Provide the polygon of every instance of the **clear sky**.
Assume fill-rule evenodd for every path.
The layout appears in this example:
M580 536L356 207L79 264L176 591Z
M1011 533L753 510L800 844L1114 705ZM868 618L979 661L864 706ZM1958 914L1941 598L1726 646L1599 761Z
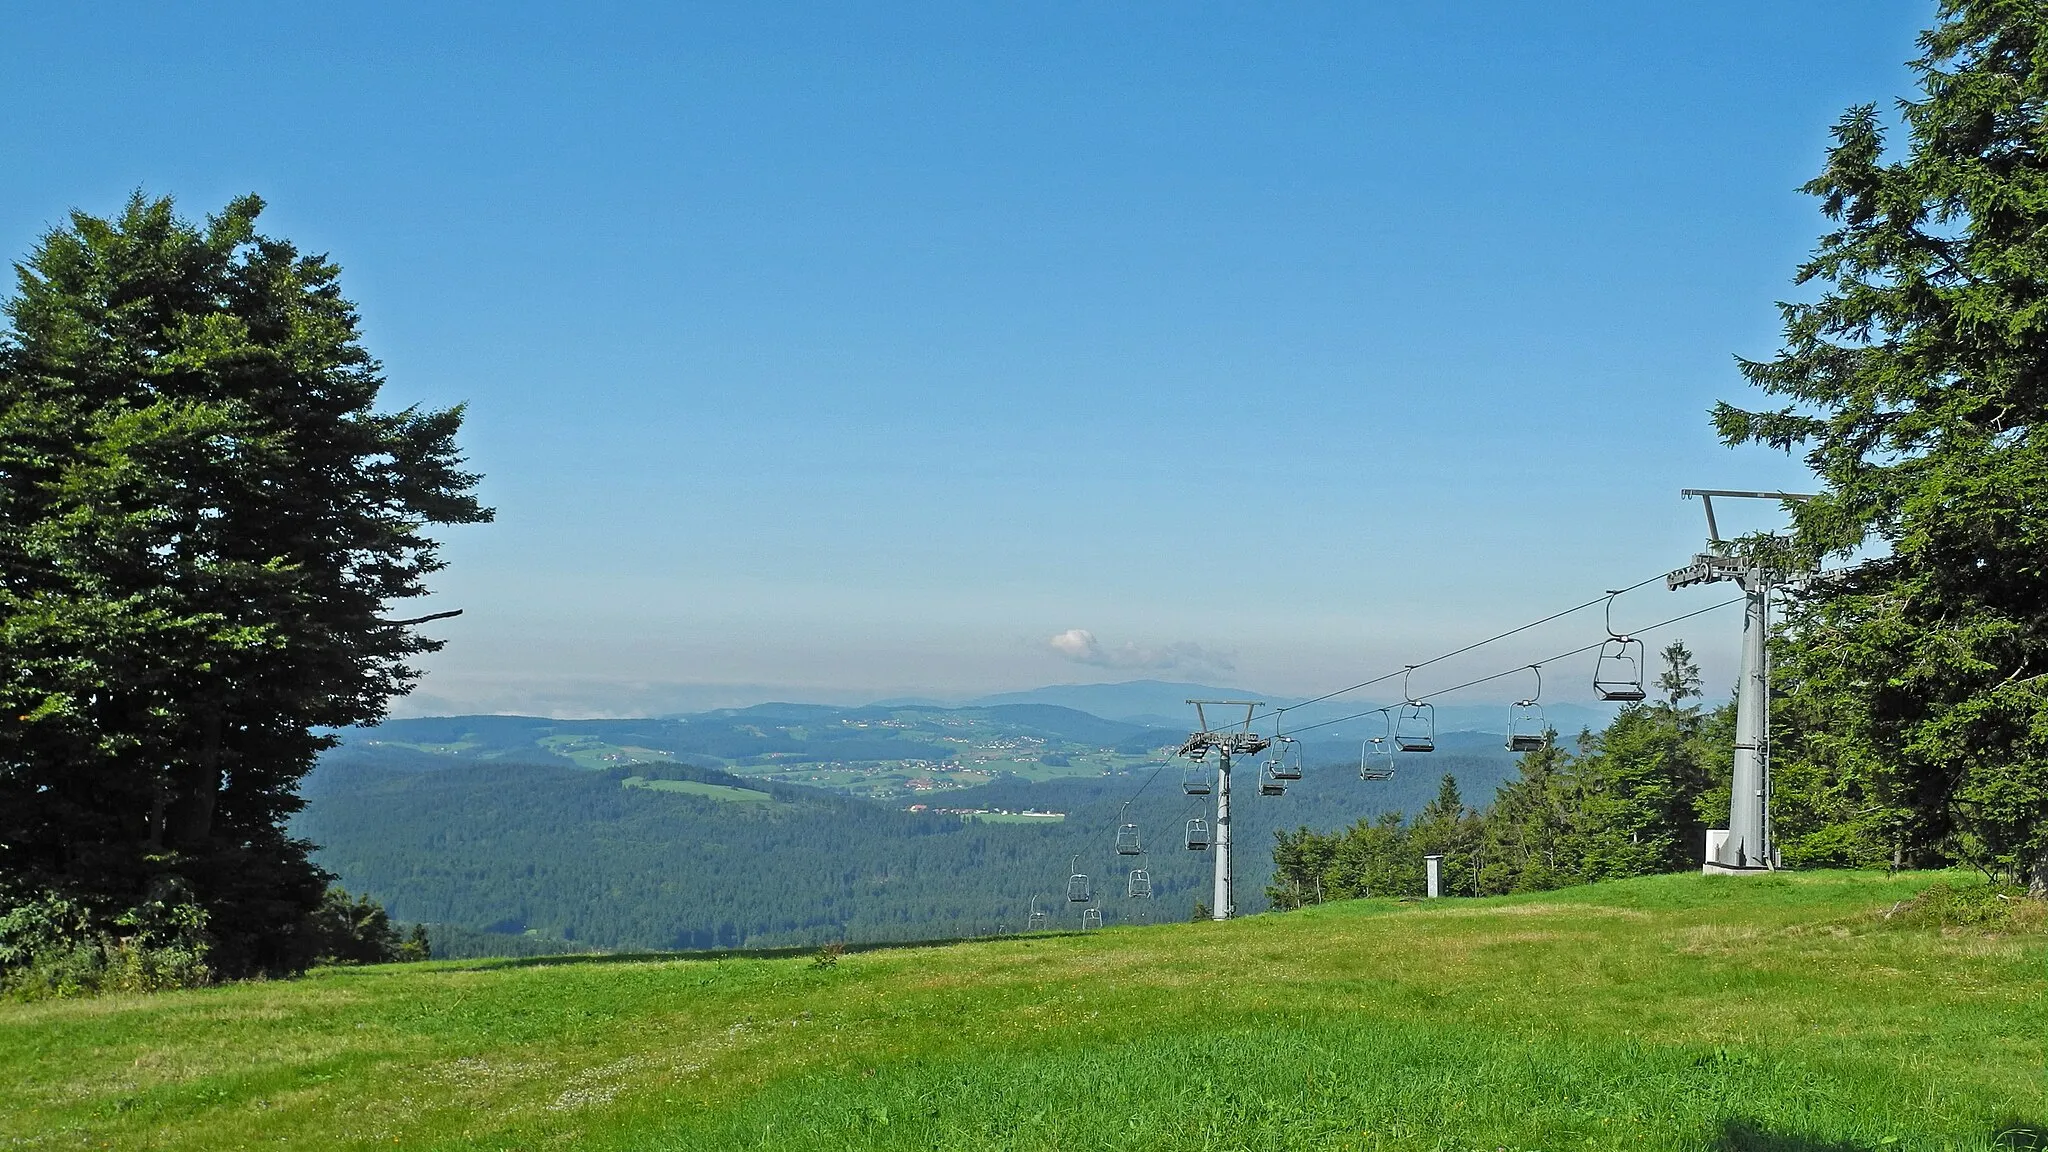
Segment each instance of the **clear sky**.
M1819 169L1830 125L1847 105L1901 97L1932 0L1464 2L1425 4L7 5L0 18L0 250L19 255L71 207L113 212L132 188L173 195L196 216L247 190L267 197L266 229L339 260L393 405L469 403L467 443L499 522L451 532L438 606L466 609L408 712L483 709L616 714L762 699L971 694L1085 679L1199 679L1307 695L1431 654L1683 564L1704 533L1680 487L1802 487L1804 471L1779 455L1718 447L1705 420L1714 398L1744 398L1732 358L1776 349L1776 302L1824 223L1797 187ZM1447 678L1505 667L1597 637L1597 613L1441 669ZM1739 619L1726 611L1682 626L1716 684L1731 682ZM1622 601L1618 626L1653 622L1726 596L1655 587ZM1581 669L1545 678L1557 699L1585 696Z

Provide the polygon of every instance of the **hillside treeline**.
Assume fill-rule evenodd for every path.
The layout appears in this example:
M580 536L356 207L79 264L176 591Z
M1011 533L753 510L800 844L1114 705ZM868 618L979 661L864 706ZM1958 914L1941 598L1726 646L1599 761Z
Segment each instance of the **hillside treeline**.
M1444 776L1436 796L1412 815L1390 811L1330 833L1304 827L1278 833L1267 898L1275 909L1353 897L1424 895L1426 855L1441 854L1444 892L1450 895L1487 895L1544 890L1580 883L1699 868L1704 858L1705 828L1726 823L1732 762L1734 705L1709 708L1684 702L1699 695L1696 675L1682 644L1666 649L1665 700L1627 708L1601 733L1583 733L1568 746L1551 733L1544 749L1522 756L1517 773L1499 784L1488 804L1469 807L1455 777Z

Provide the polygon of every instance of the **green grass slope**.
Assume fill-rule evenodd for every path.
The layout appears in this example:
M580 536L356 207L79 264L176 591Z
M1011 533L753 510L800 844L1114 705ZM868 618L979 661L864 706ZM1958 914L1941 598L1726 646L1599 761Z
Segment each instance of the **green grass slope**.
M851 953L827 969L804 957L646 957L464 962L323 972L303 980L138 998L0 1006L0 1146L11 1148L814 1149L1756 1149L1776 1152L2039 1147L2048 1112L2044 998L2048 937L1902 926L1879 915L1936 877L1824 873L1757 879L1661 877L1528 897L1404 906L1365 901L1221 924L1175 925Z

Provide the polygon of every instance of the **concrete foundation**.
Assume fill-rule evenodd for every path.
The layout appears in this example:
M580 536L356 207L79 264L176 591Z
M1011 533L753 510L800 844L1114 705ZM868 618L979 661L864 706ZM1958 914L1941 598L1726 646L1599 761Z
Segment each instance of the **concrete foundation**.
M1705 861L1702 872L1709 875L1752 875L1769 873L1775 870L1774 864L1761 861L1751 862L1745 859L1740 863L1723 862L1722 855L1728 852L1729 829L1707 829L1705 837Z

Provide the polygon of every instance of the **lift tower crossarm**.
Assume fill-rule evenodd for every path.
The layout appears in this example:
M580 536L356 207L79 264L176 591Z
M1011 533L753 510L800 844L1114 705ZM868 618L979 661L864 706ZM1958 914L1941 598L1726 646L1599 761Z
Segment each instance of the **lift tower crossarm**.
M1189 756L1199 759L1203 753L1210 749L1226 752L1231 755L1252 755L1265 750L1272 742L1268 739L1255 734L1239 733L1197 732L1192 734L1177 751L1177 755Z
M1714 543L1721 542L1712 505L1713 497L1753 499L1771 499L1783 501L1804 502L1813 499L1815 495L1774 491L1719 490L1715 489L1681 489L1681 496L1688 499L1697 496L1701 498L1709 530L1709 540Z
M1191 700L1185 701L1196 708L1200 730L1192 733L1175 754L1200 758L1211 748L1229 755L1253 755L1270 747L1270 740L1249 731L1252 716L1264 701L1222 700ZM1206 706L1242 707L1246 709L1246 718L1239 724L1230 728L1212 729L1206 721Z

